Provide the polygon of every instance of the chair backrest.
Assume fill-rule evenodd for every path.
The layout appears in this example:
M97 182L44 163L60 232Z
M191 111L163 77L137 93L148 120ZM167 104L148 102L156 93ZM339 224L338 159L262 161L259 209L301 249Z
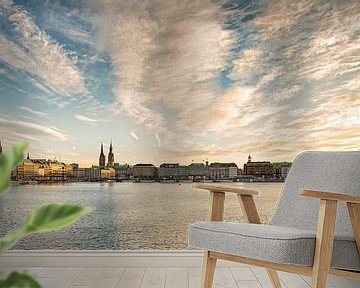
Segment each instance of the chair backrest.
M286 180L279 198L275 212L270 224L289 227L312 230L316 230L320 200L299 195L299 189L304 188L329 192L344 193L354 195L360 195L360 151L338 152L308 151L301 153L295 158ZM353 234L348 214L347 208L345 203L338 203L337 220L335 231L335 235L339 237L353 238Z

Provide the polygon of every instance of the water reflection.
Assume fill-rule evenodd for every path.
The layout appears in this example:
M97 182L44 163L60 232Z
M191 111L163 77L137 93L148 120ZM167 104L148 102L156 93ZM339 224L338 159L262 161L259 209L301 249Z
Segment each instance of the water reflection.
M118 183L111 184L89 183L72 183L74 184L56 185L18 186L12 188L6 196L0 200L1 235L20 224L28 213L33 209L44 203L53 202L62 202L92 206L96 210L70 227L51 233L32 235L16 244L15 249L87 249L94 250L111 249L187 249L187 231L189 223L205 220L208 206L208 193L203 190L193 190L190 184L166 184L154 183L150 184ZM244 185L262 191L256 200L261 219L265 222L270 220L282 184L276 183L257 184L253 183L247 184L235 183L232 185ZM240 207L235 195L228 195L225 205L225 220L244 221Z

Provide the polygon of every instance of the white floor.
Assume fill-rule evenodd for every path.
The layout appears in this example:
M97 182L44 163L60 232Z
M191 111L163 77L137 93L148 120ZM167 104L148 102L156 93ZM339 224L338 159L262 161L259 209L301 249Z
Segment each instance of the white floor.
M21 271L25 268L36 276L44 288L157 288L199 288L201 273L201 253L188 251L165 252L161 251L143 252L116 252L112 251L92 252L81 252L19 251L10 251L0 256L0 271L7 273L14 270ZM272 288L266 272L263 268L246 266L224 261L219 261L215 275L214 288ZM279 272L283 288L310 288L311 278L287 273ZM360 281L356 281L338 277L331 276L327 287L336 288L360 288Z
M31 267L26 269L36 275L39 282L45 288L151 288L200 288L201 267L195 267L188 268L184 267L157 267L152 267L77 267ZM272 288L264 269L255 267L217 267L214 283L214 288ZM309 288L310 278L281 272L279 274L281 279L283 288ZM351 288L360 287L359 281L350 281L344 278L330 277L329 282L327 287L338 288ZM7 272L14 269L23 270L19 268L1 268L2 271Z

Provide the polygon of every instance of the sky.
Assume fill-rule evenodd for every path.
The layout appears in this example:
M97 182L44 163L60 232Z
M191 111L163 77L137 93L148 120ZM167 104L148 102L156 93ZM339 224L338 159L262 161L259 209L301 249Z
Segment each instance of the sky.
M105 155L112 138L116 163L179 163L187 165L193 162L235 162L241 167L250 153L254 161L290 161L302 150L360 150L360 1L278 1L152 0L22 1L0 0L0 137L4 148L20 140L28 140L31 158L48 158L88 166L98 163L100 144L104 141Z

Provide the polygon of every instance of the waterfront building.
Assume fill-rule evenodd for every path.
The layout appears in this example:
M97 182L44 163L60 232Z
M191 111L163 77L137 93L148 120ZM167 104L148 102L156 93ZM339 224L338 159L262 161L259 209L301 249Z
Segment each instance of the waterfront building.
M37 178L38 174L38 170L36 166L32 161L28 159L24 159L18 166L17 169L17 173L18 179L30 180L34 180Z
M101 143L101 150L99 158L99 166L104 167L106 162L105 157L105 155L103 151L103 143Z
M134 178L150 180L153 180L157 178L157 168L152 164L137 164L133 166L133 174Z
M115 163L113 168L115 169L115 177L117 180L121 180L130 179L132 175L132 171L130 166L128 164L120 165L119 163Z
M85 180L85 168L81 168L80 169L79 164L75 163L70 164L71 166L73 171L72 172L72 177L77 180Z
M95 166L89 168L85 168L85 172L84 170L85 175L85 179L89 181L96 181L100 180L101 176L99 167Z
M211 163L209 167L210 173L210 179L215 180L222 180L233 179L237 177L238 175L238 166L234 163L224 163L214 162L216 163Z
M31 161L33 162L37 170L37 180L52 180L52 176L51 161L49 161L45 159L32 159ZM30 157L28 152L28 156L27 160L30 160Z
M108 165L109 167L113 167L114 165L114 155L113 151L112 140L110 142L110 146L108 156Z
M247 175L251 175L256 177L269 178L273 177L273 164L269 161L263 161L253 162L251 157L249 154L248 161L244 166L244 174Z
M286 178L291 167L292 163L286 162L274 162L273 165L274 177L278 179L282 179L282 180L286 179Z
M291 166L286 166L288 167L282 167L281 170L281 178L285 180L287 177L289 173Z
M72 170L73 172L72 166L61 162L56 161L52 161L50 162L51 174L51 179L56 181L57 180L64 180L68 178L66 177L71 177L72 175Z
M179 163L164 163L160 165L159 170L159 178L163 180L185 180L187 176L187 166L183 165L179 165Z
M73 178L79 180L84 180L86 179L85 174L85 168L80 168L81 167L74 169L73 167Z
M15 174L17 179L22 180L27 180L50 181L63 181L73 176L73 169L71 165L62 162L54 161L43 159L30 159L29 154L28 157L21 162L18 166Z
M100 179L103 180L115 180L115 169L110 167L106 167L108 168L101 168L100 171Z
M180 165L179 164L178 169L179 180L186 180L188 177L188 167L185 165Z
M208 179L210 175L210 173L209 166L204 164L205 163L193 163L189 165L187 170L189 178L195 180L201 180Z
M77 163L71 163L70 165L72 166L73 170L78 169L79 168L79 164Z

